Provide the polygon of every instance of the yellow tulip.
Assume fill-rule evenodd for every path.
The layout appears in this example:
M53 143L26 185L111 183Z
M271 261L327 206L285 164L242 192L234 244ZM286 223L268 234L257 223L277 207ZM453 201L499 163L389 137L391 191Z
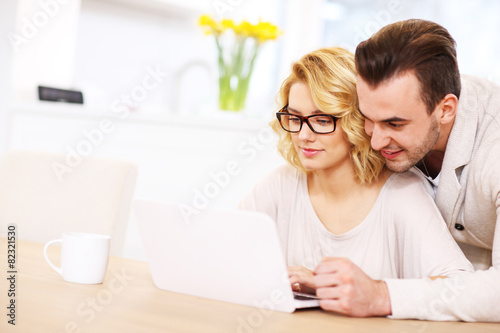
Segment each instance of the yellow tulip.
M238 36L255 38L260 44L269 40L274 40L283 32L276 26L269 22L258 21L260 22L256 25L244 20L237 24L231 19L224 19L217 23L211 16L205 14L205 15L200 16L198 23L206 34L210 34L219 35L230 29Z
M251 36L253 36L253 26L250 22L246 21L242 21L237 27L235 30L235 32L237 35L241 35L246 37Z
M227 19L223 19L221 23L222 28L223 26L224 31L228 29L230 29L235 30L236 26L233 20Z
M199 17L198 23L202 28L205 34L219 34L224 31L223 27L219 24L213 20L213 18L206 14Z
M264 42L268 40L274 40L283 32L279 30L277 26L272 24L269 22L264 22L260 21L256 26L256 30L255 28L256 33L255 37L257 38L259 42Z
M214 20L208 15L205 14L205 15L200 16L199 21L198 19L198 24L201 26L207 26L211 27L216 26L216 24Z

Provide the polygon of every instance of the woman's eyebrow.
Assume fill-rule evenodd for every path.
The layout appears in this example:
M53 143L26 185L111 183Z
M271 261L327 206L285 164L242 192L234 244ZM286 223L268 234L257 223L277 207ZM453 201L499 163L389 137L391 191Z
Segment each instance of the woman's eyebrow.
M291 111L298 114L302 115L303 113L293 108L289 107L287 107L287 110ZM311 113L312 114L322 114L325 113L319 110L316 110Z

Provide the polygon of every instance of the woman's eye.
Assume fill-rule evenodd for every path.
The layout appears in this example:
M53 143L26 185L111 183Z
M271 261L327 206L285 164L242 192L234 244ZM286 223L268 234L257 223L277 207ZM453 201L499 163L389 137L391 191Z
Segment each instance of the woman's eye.
M317 123L318 125L327 126L325 125L330 125L332 123L332 119L329 117L315 117L314 119L313 117L313 122Z

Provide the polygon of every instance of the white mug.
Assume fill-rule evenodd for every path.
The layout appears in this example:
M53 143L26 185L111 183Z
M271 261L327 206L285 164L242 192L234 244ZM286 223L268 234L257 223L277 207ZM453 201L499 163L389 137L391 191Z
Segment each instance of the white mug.
M110 241L111 236L96 234L71 232L63 233L62 238L50 241L44 245L44 257L51 267L62 276L63 280L70 282L85 284L99 284L103 282L107 267L109 255ZM47 255L47 248L53 243L61 243L61 267L56 267L50 260Z

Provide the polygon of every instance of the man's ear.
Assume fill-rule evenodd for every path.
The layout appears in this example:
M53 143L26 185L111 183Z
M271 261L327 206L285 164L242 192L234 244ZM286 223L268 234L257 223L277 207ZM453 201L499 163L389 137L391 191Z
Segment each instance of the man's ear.
M439 120L442 125L453 123L453 122L455 118L458 105L458 98L453 94L447 94L441 101L439 105L439 106L441 110L441 116Z

